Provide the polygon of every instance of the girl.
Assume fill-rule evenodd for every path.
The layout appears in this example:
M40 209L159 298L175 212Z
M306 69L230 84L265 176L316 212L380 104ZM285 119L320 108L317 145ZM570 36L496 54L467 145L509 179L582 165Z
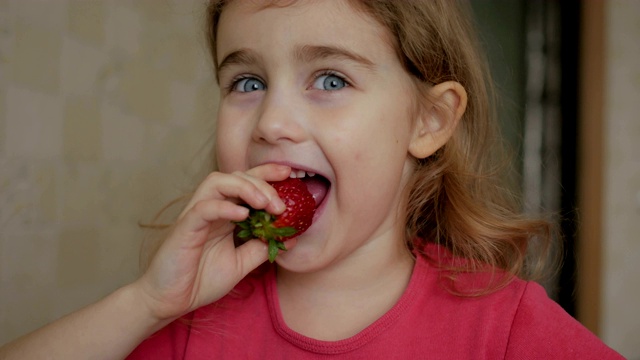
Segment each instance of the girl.
M491 144L496 142L487 79L466 18L457 4L451 0L399 1L212 1L207 7L212 54L221 90L215 151L218 169L202 182L141 278L100 301L4 348L4 354L27 357L164 359L257 358L315 359L334 355L346 358L443 358L456 359L621 358L548 299L541 286L519 279L538 266L524 261L533 238L545 248L551 236L548 224L519 217L493 179ZM276 265L257 268L267 260L267 246L256 239L234 247L232 222L245 219L249 213L243 204L275 214L283 213L284 205L268 182L297 176L309 182L314 173L312 190L318 201L313 224L306 233L286 243L288 250L277 257Z

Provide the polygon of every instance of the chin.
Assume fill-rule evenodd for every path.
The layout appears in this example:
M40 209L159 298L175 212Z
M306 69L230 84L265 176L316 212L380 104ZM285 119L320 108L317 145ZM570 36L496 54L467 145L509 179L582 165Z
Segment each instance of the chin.
M279 267L291 272L302 273L308 273L316 271L324 266L318 262L321 257L313 247L305 246L300 239L295 247L285 252L281 252L278 256L275 261Z

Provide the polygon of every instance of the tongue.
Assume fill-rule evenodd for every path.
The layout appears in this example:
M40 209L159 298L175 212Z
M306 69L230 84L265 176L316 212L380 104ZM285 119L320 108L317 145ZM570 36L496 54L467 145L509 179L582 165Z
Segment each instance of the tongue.
M314 199L317 207L322 201L326 195L328 188L328 184L322 179L318 176L314 177L305 177L303 180Z

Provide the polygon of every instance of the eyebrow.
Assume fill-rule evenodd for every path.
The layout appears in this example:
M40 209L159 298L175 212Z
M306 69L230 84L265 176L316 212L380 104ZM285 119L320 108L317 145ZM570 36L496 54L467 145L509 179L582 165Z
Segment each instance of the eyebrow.
M294 57L296 61L304 63L327 59L347 60L357 63L370 70L375 70L375 65L372 61L365 57L349 50L338 46L302 45L304 46L297 46L294 50ZM261 62L261 57L256 53L249 49L240 49L229 54L223 58L217 68L217 73L220 73L223 69L233 65L252 65Z
M224 57L217 67L217 73L220 73L223 69L232 65L249 65L253 64L258 63L261 59L256 53L248 49L241 49L231 53Z
M375 65L372 61L365 57L342 47L336 46L303 45L295 48L294 55L295 59L301 62L311 62L319 60L328 59L346 60L358 63L359 64L370 70L375 70Z

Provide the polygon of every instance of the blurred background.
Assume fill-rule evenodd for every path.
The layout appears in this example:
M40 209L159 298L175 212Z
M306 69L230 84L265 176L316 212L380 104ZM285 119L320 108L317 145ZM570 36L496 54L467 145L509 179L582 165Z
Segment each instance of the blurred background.
M203 0L0 0L0 345L99 298L137 277L139 251L143 235L137 223L149 221L164 204L190 190L208 170L217 96L204 37ZM551 297L616 350L631 359L640 359L640 313L635 309L640 300L640 141L640 0L576 1L474 0L471 4L501 97L500 118L514 157L513 187L523 195L525 211L556 213L564 235L563 268L545 285Z

